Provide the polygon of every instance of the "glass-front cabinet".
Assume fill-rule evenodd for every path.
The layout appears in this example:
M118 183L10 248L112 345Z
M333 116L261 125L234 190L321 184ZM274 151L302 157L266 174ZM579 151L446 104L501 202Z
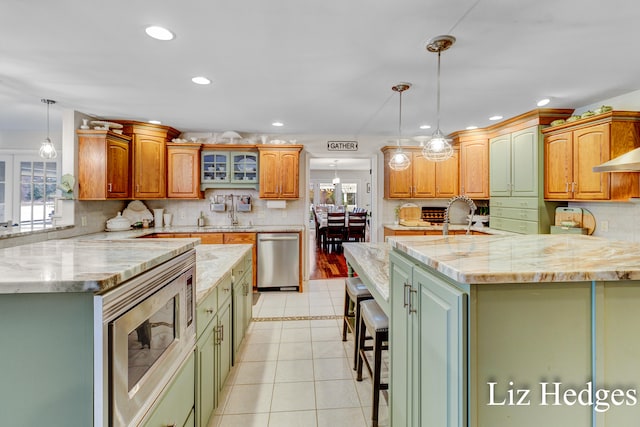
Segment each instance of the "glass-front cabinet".
M258 153L251 151L230 151L208 150L204 149L201 155L201 191L210 188L258 188Z

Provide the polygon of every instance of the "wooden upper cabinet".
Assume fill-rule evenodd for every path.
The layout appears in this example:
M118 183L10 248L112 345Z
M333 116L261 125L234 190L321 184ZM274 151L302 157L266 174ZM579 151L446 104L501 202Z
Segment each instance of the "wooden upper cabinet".
M78 130L78 200L130 199L130 174L129 163L131 138L125 135L121 135L105 130Z
M258 145L259 157L259 196L263 199L295 199L299 198L299 161L300 153L303 147L302 145L288 145L283 147L264 145Z
M545 176L544 193L545 198L551 200L623 200L640 195L639 180L640 173L634 172L605 173L593 172L592 168L640 146L640 112L612 111L607 113L544 129L545 158L544 171Z
M456 132L450 135L453 139L453 144L459 146L459 194L465 195L473 199L489 199L489 144L487 132L483 129L475 129Z
M200 144L174 143L167 143L167 198L174 198L195 199L202 198L202 193L200 190Z
M141 122L113 120L123 125L123 134L132 136L132 196L136 199L158 199L165 198L167 193L166 180L167 165L166 160L166 142L178 136L180 132L170 127Z
M384 198L449 198L458 193L458 163L458 154L457 149L451 158L443 162L432 162L422 156L422 149L418 147L403 147L403 151L410 156L411 162L409 168L401 171L392 170L387 164L398 148L394 146L382 147L384 155Z

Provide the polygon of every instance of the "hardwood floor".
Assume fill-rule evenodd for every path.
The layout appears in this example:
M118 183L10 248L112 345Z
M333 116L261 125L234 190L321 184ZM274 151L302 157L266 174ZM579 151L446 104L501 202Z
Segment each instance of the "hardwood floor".
M315 238L315 232L312 231L309 235L309 254L311 258L309 279L312 280L338 278L347 277L347 268L346 261L342 253L324 253L321 249L317 248Z

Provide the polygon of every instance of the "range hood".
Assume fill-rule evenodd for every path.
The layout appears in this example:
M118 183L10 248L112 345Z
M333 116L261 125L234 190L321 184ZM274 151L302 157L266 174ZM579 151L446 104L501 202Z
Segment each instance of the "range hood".
M636 148L636 149L608 161L592 168L593 172L640 172L640 148Z

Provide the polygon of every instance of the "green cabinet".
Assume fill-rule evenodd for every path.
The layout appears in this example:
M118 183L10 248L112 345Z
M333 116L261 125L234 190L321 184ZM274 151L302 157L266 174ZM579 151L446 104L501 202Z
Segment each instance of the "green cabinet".
M543 196L542 170L543 164L543 146L540 126L535 125L515 132L500 135L490 139L490 226L496 229L525 234L549 233L549 228L554 216L554 210L557 204L545 203Z
M152 410L151 414L142 425L146 427L185 426L192 417L194 406L195 394L195 386L194 382L195 374L195 358L193 352L185 362L169 385L157 404Z
M539 160L541 156L541 138L538 126L535 126L515 132L498 136L490 140L490 196L509 197L537 197L539 193Z
M222 278L220 282L208 295L198 302L196 309L196 328L197 332L195 385L196 393L195 417L197 426L206 427L218 403L219 394L224 384L231 367L232 355L232 323L231 319L232 307L231 291L232 287L232 276L230 272Z
M391 325L390 338L391 360L391 425L420 427L428 425L448 427L461 427L467 425L467 312L467 292L452 285L393 251L390 255L391 287Z
M258 153L255 151L222 151L218 150L204 149L201 153L201 189L214 188L250 188L257 189L259 176L258 167Z
M236 357L252 317L252 279L253 275L251 254L249 254L242 259L232 268L233 286L233 363L236 364Z

